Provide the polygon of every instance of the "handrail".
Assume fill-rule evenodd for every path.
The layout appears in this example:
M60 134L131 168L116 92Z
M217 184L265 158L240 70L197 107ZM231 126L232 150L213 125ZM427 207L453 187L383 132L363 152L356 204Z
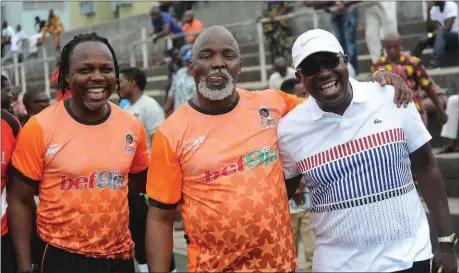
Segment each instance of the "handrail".
M275 20L288 19L303 15L312 15L313 21L313 26L317 28L318 22L317 13L313 8L303 7L301 9L284 15L275 16L273 19L264 17L259 20L249 20L227 24L222 26L229 29L231 28L256 24L257 37L257 41L259 45L259 51L260 71L261 81L263 85L268 85L268 80L266 68L266 53L263 29L263 24ZM142 28L142 39L135 41L131 44L130 62L131 68L136 66L135 48L140 44L142 47L142 52L143 68L148 68L148 56L147 43L152 43L152 36L146 37L146 28ZM183 33L171 34L160 38L159 40L174 39L174 38L183 37L200 34L203 30L195 31Z

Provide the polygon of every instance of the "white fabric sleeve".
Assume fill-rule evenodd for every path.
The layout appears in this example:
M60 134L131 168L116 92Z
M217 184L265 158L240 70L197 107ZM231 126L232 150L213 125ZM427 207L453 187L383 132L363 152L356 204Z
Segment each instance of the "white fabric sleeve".
M456 17L458 16L458 5L456 3L452 2L447 2L444 4L449 6L447 7L445 7L444 13L445 19Z
M285 131L282 125L282 120L281 120L278 127L278 146L280 154L280 157L282 161L285 179L290 179L295 177L299 175L300 174L296 166L294 158L292 156L292 151L290 151L287 138L285 132Z
M431 140L432 137L426 128L416 107L414 103L410 103L406 109L402 109L403 115L403 129L406 136L409 152L412 153Z
M160 104L152 103L145 108L145 119L144 123L145 129L147 136L150 136L155 133L156 130L162 123L165 119L163 110L162 109L159 105Z

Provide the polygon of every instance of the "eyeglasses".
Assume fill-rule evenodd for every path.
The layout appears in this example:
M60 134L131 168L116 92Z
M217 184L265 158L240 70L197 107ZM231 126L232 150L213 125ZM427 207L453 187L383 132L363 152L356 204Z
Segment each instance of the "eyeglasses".
M340 63L340 59L341 55L333 53L322 52L314 54L306 58L301 64L297 71L302 74L306 76L312 76L319 72L321 67L330 70L336 68Z

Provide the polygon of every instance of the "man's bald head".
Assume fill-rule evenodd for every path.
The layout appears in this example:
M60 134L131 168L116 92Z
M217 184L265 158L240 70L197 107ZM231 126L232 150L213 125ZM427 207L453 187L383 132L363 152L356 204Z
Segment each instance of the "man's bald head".
M239 59L240 55L240 51L239 46L236 40L229 30L222 26L218 25L214 25L204 30L196 39L193 45L192 52L193 59L197 58L199 53L202 49L210 47L214 44L220 43L230 47L237 52Z
M188 23L191 23L192 22L194 18L194 14L193 14L192 10L188 10L184 13L183 17L184 21Z
M159 7L153 7L150 12L150 15L151 17L156 19L157 18L161 15L161 9L160 11Z
M387 34L384 38L383 41L400 42L401 40L400 35L396 33L391 33Z
M275 70L281 74L281 76L285 76L287 69L287 62L285 58L281 56L277 57L276 57L274 61L274 66Z
M396 60L397 62L400 57L401 51L401 40L399 34L395 33L389 33L389 34L385 36L383 40L384 48L387 54L388 59L395 62Z

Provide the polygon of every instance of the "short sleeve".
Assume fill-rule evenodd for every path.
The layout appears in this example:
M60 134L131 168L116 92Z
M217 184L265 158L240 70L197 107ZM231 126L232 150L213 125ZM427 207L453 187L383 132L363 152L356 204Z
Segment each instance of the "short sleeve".
M129 172L131 174L136 174L146 170L148 168L149 160L148 152L146 142L146 133L140 121L138 121L139 127L140 128L138 138L138 142L136 150Z
M284 112L282 116L284 116L288 113L298 105L304 102L306 100L303 98L301 98L294 95L288 94L280 90L275 90L281 97L283 100L286 106Z
M35 117L31 117L19 134L15 149L12 156L12 162L13 172L22 176L23 181L34 186L42 179L43 173L43 162L45 151L44 139L41 125Z
M162 13L162 17L163 25L167 25L172 23L172 17L166 13Z
M281 120L278 127L278 145L282 162L283 166L284 173L285 179L290 179L295 177L299 175L300 174L297 168L294 160L289 149L288 142L286 139L286 136L284 130L285 126L282 126L282 120Z
M180 164L174 150L173 150L169 141L159 129L155 134L152 143L152 149L146 189L146 193L149 198L150 205L164 209L172 209L176 207L180 200L182 195L182 184L183 176Z
M448 3L450 3L448 8L445 8L444 15L445 15L445 19L453 18L458 16L458 5L456 3L452 2L447 2L444 4L448 5Z
M157 103L151 103L145 110L145 115L146 119L144 123L145 128L147 136L150 136L155 133L155 132L165 119L163 110L162 109Z
M406 136L408 147L409 153L412 153L425 144L432 138L425 126L417 109L414 103L410 103L407 108L401 109L399 110L403 111L403 129Z

